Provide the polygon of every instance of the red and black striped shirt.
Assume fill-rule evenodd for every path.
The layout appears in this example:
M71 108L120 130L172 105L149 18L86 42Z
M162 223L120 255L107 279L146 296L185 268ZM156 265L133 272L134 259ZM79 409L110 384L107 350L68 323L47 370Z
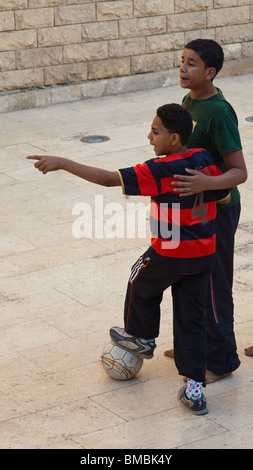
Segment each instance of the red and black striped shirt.
M192 149L184 153L170 155L149 160L142 164L137 164L136 166L119 170L124 194L133 195L151 196L150 218L151 244L148 254L154 261L167 267L170 271L187 274L192 274L206 271L212 268L214 262L216 245L215 221L216 213L216 200L224 198L229 194L229 190L209 191L186 197L180 197L174 190L172 183L174 174L187 174L184 168L193 169L198 169L206 174L215 176L221 174L210 154L205 149Z

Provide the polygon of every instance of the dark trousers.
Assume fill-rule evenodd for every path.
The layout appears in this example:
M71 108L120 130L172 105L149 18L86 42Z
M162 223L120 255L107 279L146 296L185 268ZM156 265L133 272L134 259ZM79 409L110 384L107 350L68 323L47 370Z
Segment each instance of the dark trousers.
M207 304L207 369L219 375L232 372L239 367L240 361L238 357L235 337L234 332L234 308L232 290L233 280L234 239L239 220L240 212L240 203L229 208L218 210L216 221L216 258L215 265L212 271Z
M132 268L127 290L124 315L125 329L129 334L147 339L155 338L159 335L160 317L160 306L165 289L171 286L173 299L173 319L175 364L178 369L179 374L197 381L205 382L206 356L206 347L207 341L205 308L210 276L210 272L193 275L182 275L168 271L154 262L144 254L135 264Z

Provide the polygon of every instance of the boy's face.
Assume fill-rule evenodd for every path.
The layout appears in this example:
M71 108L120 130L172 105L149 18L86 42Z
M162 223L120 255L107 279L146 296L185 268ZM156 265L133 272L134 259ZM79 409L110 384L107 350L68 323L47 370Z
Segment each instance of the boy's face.
M162 123L161 119L157 115L153 121L151 126L151 130L147 137L149 138L150 144L154 146L154 151L156 156L169 155L173 152L173 148L172 143L174 134L170 133L167 129Z
M190 49L185 48L183 52L182 59L182 63L180 67L180 84L182 88L187 88L194 91L196 90L200 90L206 87L207 84L210 83L210 79L213 78L213 74L216 69L210 68L206 68L204 61L200 58L199 54L194 51Z

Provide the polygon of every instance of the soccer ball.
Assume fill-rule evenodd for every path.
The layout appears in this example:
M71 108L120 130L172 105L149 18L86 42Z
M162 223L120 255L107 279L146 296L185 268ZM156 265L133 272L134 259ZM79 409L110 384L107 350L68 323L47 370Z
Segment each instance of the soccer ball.
M116 380L128 380L134 378L140 370L143 364L143 360L130 352L110 342L110 343L105 346L103 353L101 357L101 361L104 369L108 374L112 378Z

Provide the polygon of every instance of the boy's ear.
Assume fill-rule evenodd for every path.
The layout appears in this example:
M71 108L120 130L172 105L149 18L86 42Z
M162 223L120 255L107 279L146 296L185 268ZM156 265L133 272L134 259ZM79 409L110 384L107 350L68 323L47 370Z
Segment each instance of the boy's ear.
M174 133L172 134L171 135L171 144L174 145L178 145L180 142L181 141L180 136L178 133Z
M207 77L209 80L213 80L216 74L216 69L213 67L209 67L207 70Z

